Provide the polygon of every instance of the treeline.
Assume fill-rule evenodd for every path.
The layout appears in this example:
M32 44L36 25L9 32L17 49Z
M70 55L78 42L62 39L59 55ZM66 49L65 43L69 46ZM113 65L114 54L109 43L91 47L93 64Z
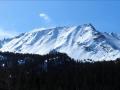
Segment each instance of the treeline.
M27 54L23 54L4 52L5 53L0 52L0 90L120 90L120 59L118 59L114 61L91 62L84 62L76 61L73 59L72 59L65 54L56 52L52 52L46 55L40 56L41 55Z

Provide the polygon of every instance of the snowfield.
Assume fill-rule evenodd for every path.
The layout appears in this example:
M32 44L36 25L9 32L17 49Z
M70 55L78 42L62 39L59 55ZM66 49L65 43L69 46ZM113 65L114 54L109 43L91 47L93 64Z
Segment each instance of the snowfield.
M57 50L56 51L65 53L69 56L77 60L91 59L95 61L107 60L115 60L116 58L120 58L120 35L113 33L103 33L96 30L93 25L89 24L83 24L85 25L71 26L58 27L47 29L41 29L33 30L33 31L21 34L20 35L10 39L5 39L0 41L0 51L5 51L21 53L30 53L39 54L41 55L46 54L53 50Z

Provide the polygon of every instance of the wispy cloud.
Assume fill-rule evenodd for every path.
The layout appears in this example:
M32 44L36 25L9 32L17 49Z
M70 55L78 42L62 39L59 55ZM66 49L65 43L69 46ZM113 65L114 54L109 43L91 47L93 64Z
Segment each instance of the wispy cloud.
M11 31L10 29L10 31L2 29L0 29L0 40L4 38L7 38L16 36L18 33L15 31Z
M47 14L44 13L40 13L39 16L43 19L48 22L50 22L51 19L50 18Z

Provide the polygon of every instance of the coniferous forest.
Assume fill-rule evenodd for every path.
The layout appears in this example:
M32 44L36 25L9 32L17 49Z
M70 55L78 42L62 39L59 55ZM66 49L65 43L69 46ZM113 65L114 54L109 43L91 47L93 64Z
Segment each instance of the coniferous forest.
M41 55L29 54L22 54L6 52L0 52L0 90L120 90L120 59L118 59L114 61L110 60L111 61L92 62L90 59L90 62L84 62L76 61L73 59L72 59L65 54L64 53L52 52L46 55L40 56Z

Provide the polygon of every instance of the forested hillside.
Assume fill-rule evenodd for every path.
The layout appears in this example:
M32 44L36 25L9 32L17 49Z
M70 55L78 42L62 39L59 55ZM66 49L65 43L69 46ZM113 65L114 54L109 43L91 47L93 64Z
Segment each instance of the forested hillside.
M93 63L91 59L89 62L79 62L72 59L65 54L56 52L52 52L46 55L41 56L39 55L27 54L23 54L4 52L0 52L0 90L120 90L120 59L118 59L114 61L110 61L94 62Z

